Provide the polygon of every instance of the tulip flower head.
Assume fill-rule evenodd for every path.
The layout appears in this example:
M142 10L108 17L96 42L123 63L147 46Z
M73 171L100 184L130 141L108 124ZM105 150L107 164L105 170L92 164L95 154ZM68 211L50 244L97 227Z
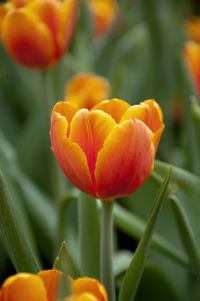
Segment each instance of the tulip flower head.
M62 2L58 0L15 0L13 3L13 8L6 13L2 19L1 24L1 35L4 46L13 59L24 66L40 69L45 69L50 67L56 63L61 57L67 48L69 44L75 21L76 5L77 0L65 0Z
M200 42L200 17L198 16L193 16L193 17L189 19L186 23L186 32L191 39L197 42Z
M85 109L78 110L69 102L60 102L56 104L52 112L51 129L50 133L51 137L52 149L59 164L64 173L71 183L82 191L102 200L109 201L121 196L126 196L137 190L149 176L154 166L154 158L159 141L164 128L162 113L158 104L153 100L148 100L143 102L138 105L130 106L127 102L117 99L106 100L101 102L89 110Z
M76 107L77 105L77 109L84 108L90 109L101 101L105 99L108 99L110 95L110 87L109 83L106 78L91 73L83 72L82 72L73 77L68 83L66 87L66 95L65 99L68 101L72 102Z
M56 269L50 270L42 271L37 275L32 274L28 273L19 273L15 275L11 276L5 280L1 288L0 293L0 301L56 301L58 296L59 282L61 278L62 273ZM74 280L70 278L71 296L67 297L62 301L108 301L107 294L104 286L100 284L98 280L90 278L85 277Z
M200 93L200 43L198 43L194 41L188 41L185 46L186 56L190 69L195 81L198 89Z
M94 36L97 37L103 37L108 31L114 22L117 16L118 10L117 2L114 0L88 0L88 6L92 16L94 25Z

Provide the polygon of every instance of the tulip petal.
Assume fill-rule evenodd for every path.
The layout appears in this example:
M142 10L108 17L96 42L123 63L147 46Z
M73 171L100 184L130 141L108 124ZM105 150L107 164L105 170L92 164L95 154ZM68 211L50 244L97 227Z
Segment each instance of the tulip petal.
M61 272L55 269L51 269L53 270L45 270L38 273L38 275L44 282L47 294L47 297L48 301L55 301L56 299L59 287L59 284L60 278L62 274Z
M30 67L41 68L47 67L51 60L53 56L54 52L54 48L53 39L50 31L45 24L41 23L37 17L32 13L26 9L22 8L22 9L13 10L7 14L2 25L2 38L5 46L7 50L13 58L17 61L22 64Z
M61 53L62 52L63 52L67 49L73 33L74 32L74 28L77 20L76 16L78 8L77 9L78 3L78 1L76 0L64 0L62 4L62 6L60 10L60 28L58 37L58 41Z
M91 109L94 110L101 110L107 113L112 116L113 120L114 118L116 122L119 123L123 114L125 113L130 106L127 102L124 101L119 99L114 98L112 99L103 101L98 104Z
M32 274L25 273L21 273L10 277L3 283L2 290L2 298L3 300L16 301L47 301L46 292L44 284L41 278L36 275Z
M136 119L130 119L114 127L111 133L106 140L98 155L96 164L95 175L98 195L101 200L107 200L122 196L128 195L132 193L142 185L152 171L155 152L155 148L152 142L153 134L151 130L142 122Z
M85 293L89 293L97 298L98 301L107 301L108 299L106 291L104 287L98 280L91 278L86 277L82 277L75 280L71 279L71 288L73 295L77 296L77 297Z
M79 108L86 108L90 110L93 106L99 103L99 102L108 98L110 93L110 87L108 81L103 77L94 75L94 74L86 72L82 72L77 75L70 80L67 85L66 90L66 99L70 101L71 102L76 103Z
M41 22L45 24L49 29L51 31L54 42L55 48L54 58L56 59L60 57L61 53L59 47L57 39L57 35L59 34L60 16L60 10L62 6L61 2L58 1L48 0L43 1L39 0L34 0L27 6L27 10L31 10L29 11L32 12L37 15Z
M116 123L111 116L101 111L91 111L91 112L86 109L80 109L75 115L71 123L70 136L71 140L79 145L85 154L87 158L88 164L92 178L94 182L94 187L95 185L94 173L95 167L97 154L102 147L106 138L110 133L113 128L116 124Z
M70 124L72 119L76 112L77 112L78 108L76 105L76 104L70 102L64 101L59 101L61 102L57 102L53 109L52 114L52 118L55 111L56 112L63 116L67 119L68 123Z
M154 134L153 141L156 148L159 142L162 133L164 129L163 119L162 112L159 105L158 104L155 100L151 99L143 102L138 105L134 105L130 107L129 108L122 117L120 122L134 118L138 119L144 122Z
M92 195L96 195L94 193L92 181L88 165L86 156L78 144L72 142L71 139L67 138L68 123L66 118L55 112L54 113L51 123L51 132L50 130L52 147L57 160L60 166L64 173L71 183L77 187L84 192Z

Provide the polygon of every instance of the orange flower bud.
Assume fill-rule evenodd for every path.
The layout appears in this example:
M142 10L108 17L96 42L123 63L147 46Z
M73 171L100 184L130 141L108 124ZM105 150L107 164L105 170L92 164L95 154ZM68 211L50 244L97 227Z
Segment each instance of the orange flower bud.
M2 301L36 301L34 300L41 301L48 301L45 288L44 283L41 278L36 275L32 274L24 273L20 273L15 275L8 278L3 284L1 289L2 291Z
M185 46L186 56L190 69L195 81L197 86L200 92L200 43L199 43L192 41L188 41Z
M107 293L104 287L98 280L86 277L82 277L84 278L79 278L75 280L74 280L70 278L72 295L64 300L65 301L108 301Z
M81 108L85 108L90 109L101 101L109 98L110 94L110 87L109 83L106 78L89 73L84 72L78 74L71 79L68 83L66 87L66 95L65 99L75 104L79 109Z
M162 113L158 104L153 100L148 100L143 102L139 105L131 106L124 101L117 99L110 99L112 100L102 101L90 110L74 108L73 103L67 102L60 102L55 105L52 114L51 129L50 133L51 137L52 149L61 168L70 182L84 192L102 200L110 200L122 196L129 195L138 189L148 177L153 169L155 153L162 133L164 128Z
M88 0L88 6L92 16L94 24L94 35L98 37L101 37L105 35L108 31L112 25L116 18L118 12L118 8L117 3L115 0Z
M186 23L186 31L189 37L194 40L198 42L200 42L200 17L196 16L193 16L193 17L189 19Z
M59 270L54 269L52 270L48 270L42 271L37 275L26 273L19 273L8 278L4 282L1 288L0 293L0 301L56 301L57 299L60 278L62 274ZM99 281L91 278L79 278L74 280L70 279L72 295L62 301L106 301L108 300L106 291L103 285L100 284Z
M2 24L2 31L1 33L3 42L6 49L15 61L29 67L41 69L45 69L56 63L65 51L69 43L74 24L77 0L66 0L62 2L58 0L14 0L15 5L15 9L10 10L3 19Z

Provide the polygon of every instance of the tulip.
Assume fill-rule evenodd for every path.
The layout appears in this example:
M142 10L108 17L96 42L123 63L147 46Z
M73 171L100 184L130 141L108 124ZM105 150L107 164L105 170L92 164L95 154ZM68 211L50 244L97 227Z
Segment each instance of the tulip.
M67 48L70 40L73 29L75 18L77 0L65 0L62 2L58 0L22 0L24 1L16 0L14 2L14 9L10 9L1 21L1 35L4 46L13 59L24 66L41 69L43 70L48 68L55 64L61 57Z
M72 296L71 296L64 300L65 301L108 301L107 293L104 287L98 280L86 277L82 277L84 278L79 278L75 280L71 279L70 278L71 286Z
M195 42L200 42L200 17L197 16L193 16L193 17L189 19L186 23L186 31L188 35L191 39L197 41Z
M5 280L1 288L0 293L0 301L56 301L57 299L60 278L62 274L59 270L54 269L52 270L48 270L42 271L37 275L32 274L28 273L19 273L15 275L11 276ZM70 278L70 283L72 294L71 296L63 300L64 301L107 301L107 294L105 288L98 282L100 281L94 279L85 277L74 280Z
M109 83L106 78L90 73L82 72L73 77L68 83L66 87L66 95L65 99L71 102L75 105L77 109L85 108L90 109L101 101L105 99L108 99L110 95L110 87Z
M59 281L61 274L58 270L55 269L51 270L47 270L41 272L37 275L26 273L19 273L15 275L11 276L5 280L1 288L0 301L55 301L57 294Z
M55 105L52 113L51 128L50 133L51 137L52 149L59 164L62 170L71 183L84 192L104 201L108 201L122 196L126 196L134 192L143 184L150 174L154 165L154 158L159 141L164 128L162 112L158 104L153 100L148 100L143 102L138 105L130 106L127 102L117 99L110 99L112 100L102 101L90 110L84 109L77 110L71 102L60 102Z
M192 75L199 91L200 93L200 44L194 41L188 41L186 44L185 48L186 52L186 56L189 66Z
M99 37L103 37L108 31L114 22L117 16L118 10L117 2L114 0L88 0L88 6L92 16L94 25L94 36Z

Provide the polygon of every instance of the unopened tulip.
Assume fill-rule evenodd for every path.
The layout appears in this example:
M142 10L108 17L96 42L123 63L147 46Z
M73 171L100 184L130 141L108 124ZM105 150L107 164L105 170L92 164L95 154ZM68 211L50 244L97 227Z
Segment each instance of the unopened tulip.
M59 282L61 278L62 273L55 269L51 270L46 270L42 271L37 275L32 274L28 273L19 273L9 277L5 280L1 288L0 293L0 301L57 301L58 299ZM62 301L107 301L107 294L105 288L100 284L98 280L90 278L79 278L75 280L70 279L71 292L71 296L67 297Z
M200 43L198 43L194 41L188 41L185 46L186 53L186 57L193 77L199 91L200 91Z
M117 2L114 0L88 0L88 4L89 10L90 10L94 25L94 36L99 37L101 37L105 35L113 24L117 16L118 10Z
M19 63L28 67L42 69L48 68L55 64L61 57L67 48L71 37L76 17L76 10L77 0L66 0L62 1L56 0L35 0L31 1L25 0L13 0L14 9L10 9L1 21L1 35L4 46L13 59Z
M130 106L127 102L117 99L110 99L112 100L102 101L90 110L84 109L77 110L71 102L60 102L56 104L52 112L51 129L50 133L51 137L52 149L61 168L66 176L72 184L84 192L102 200L112 200L118 197L129 195L138 189L148 177L153 169L156 150L162 133L164 128L162 112L158 104L153 100L148 100L143 102L138 105Z
M78 109L85 108L90 109L101 101L109 98L110 94L110 87L109 83L106 78L90 73L86 72L82 72L73 77L68 83L66 87L66 97L65 95L66 100L72 102L77 108Z

